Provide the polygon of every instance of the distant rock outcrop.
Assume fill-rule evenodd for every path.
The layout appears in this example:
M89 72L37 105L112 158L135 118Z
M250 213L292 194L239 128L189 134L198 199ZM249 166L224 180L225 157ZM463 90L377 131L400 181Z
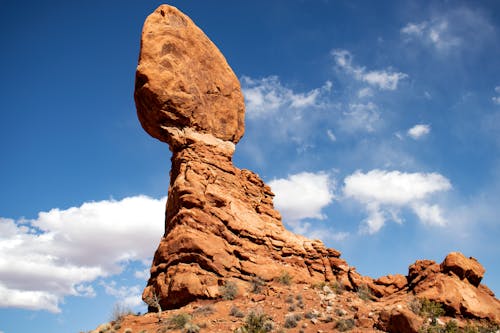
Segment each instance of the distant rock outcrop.
M239 81L218 49L190 19L174 7L162 5L147 18L143 28L139 63L136 76L135 98L138 116L143 128L152 136L168 144L173 154L165 224L165 233L154 256L150 278L142 296L145 300L157 296L163 309L173 309L201 299L214 299L220 296L222 286L229 282L246 288L255 277L268 281L288 275L296 283L336 282L351 292L366 287L384 308L379 319L379 326L391 332L405 326L401 331L410 331L420 323L409 317L410 311L395 307L414 297L427 298L442 303L448 314L468 318L485 318L499 322L500 303L486 287L480 284L485 269L475 260L453 252L439 265L432 261L422 260L410 266L408 276L391 275L377 279L361 276L341 258L339 252L325 247L321 241L308 239L287 231L282 224L280 214L274 209L271 189L253 172L236 168L231 161L236 145L244 133L244 103Z

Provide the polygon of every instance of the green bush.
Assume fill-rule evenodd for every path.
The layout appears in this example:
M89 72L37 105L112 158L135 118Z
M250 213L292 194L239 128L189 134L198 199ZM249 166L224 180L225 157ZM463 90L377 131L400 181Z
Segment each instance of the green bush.
M238 332L245 333L265 333L269 332L274 328L274 324L272 320L269 316L264 313L260 311L251 311L245 319L245 323L242 327L238 329Z
M168 328L173 329L180 329L184 328L185 325L191 321L192 317L188 314L184 313L180 313L172 316L167 319L166 324Z

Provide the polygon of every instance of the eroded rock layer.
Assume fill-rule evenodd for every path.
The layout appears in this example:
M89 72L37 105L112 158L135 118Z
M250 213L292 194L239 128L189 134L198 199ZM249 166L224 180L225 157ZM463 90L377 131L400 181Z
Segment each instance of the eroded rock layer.
M179 307L198 299L214 299L221 295L221 286L231 280L241 292L247 290L250 281L256 277L268 281L288 274L295 283L339 282L347 291L365 287L388 309L415 296L428 298L444 304L447 312L453 315L499 321L500 303L486 287L480 284L485 269L475 260L456 253L450 254L441 265L431 261L418 261L410 267L408 275L391 275L374 280L359 274L342 259L338 251L326 248L321 241L308 239L285 230L279 213L274 209L271 189L253 172L236 168L232 162L235 145L244 134L244 104L239 82L218 49L189 18L173 7L162 5L147 18L143 30L135 93L138 116L143 127L150 135L169 144L172 155L172 163L165 224L165 233L154 256L150 278L143 294L143 299L158 299L163 309ZM401 321L410 328L411 317L398 309L386 312L378 324L388 330Z

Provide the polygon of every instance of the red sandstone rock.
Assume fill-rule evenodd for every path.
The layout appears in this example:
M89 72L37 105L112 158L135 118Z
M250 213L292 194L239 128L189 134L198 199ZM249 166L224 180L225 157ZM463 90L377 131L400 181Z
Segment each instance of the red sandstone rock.
M456 252L452 252L446 256L445 260L441 264L441 270L445 273L451 272L457 275L461 279L466 279L472 284L477 287L480 283L484 275L485 271L484 267L474 258L466 258L463 254Z
M423 323L423 319L412 312L410 310L393 308L391 311L386 310L382 311L380 315L379 328L390 333L418 333L420 328Z
M162 5L155 10L146 20L143 28L139 61L136 74L135 99L139 118L144 129L152 136L162 141L170 142L173 129L191 128L200 133L209 133L220 139L238 142L244 132L244 103L239 81L216 46L208 38L188 17L172 6Z

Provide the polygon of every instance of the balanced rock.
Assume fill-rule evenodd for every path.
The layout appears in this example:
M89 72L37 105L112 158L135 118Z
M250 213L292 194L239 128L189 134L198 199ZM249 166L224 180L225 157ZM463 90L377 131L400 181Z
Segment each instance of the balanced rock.
M162 5L148 17L143 28L135 94L138 116L144 129L153 137L168 143L173 154L165 222L165 233L155 254L148 283L142 298L148 300L157 296L163 309L180 306L198 298L216 298L221 294L220 287L231 280L243 290L255 276L267 281L288 274L295 282L334 281L337 275L349 284L349 276L358 274L341 259L338 251L326 248L321 242L293 234L283 227L280 214L274 209L271 189L253 172L236 168L232 162L235 145L244 133L244 104L239 82L218 49L189 18L173 7ZM333 266L329 259L338 259Z

